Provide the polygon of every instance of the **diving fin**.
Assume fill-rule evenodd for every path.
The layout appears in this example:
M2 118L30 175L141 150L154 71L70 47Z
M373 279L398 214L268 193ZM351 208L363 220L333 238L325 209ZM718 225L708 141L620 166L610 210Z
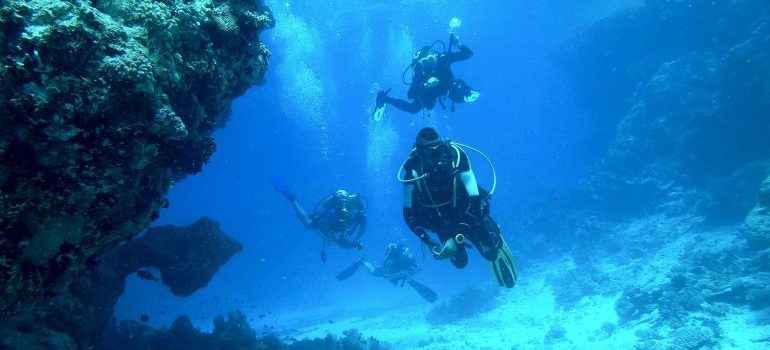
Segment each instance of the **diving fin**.
M469 93L465 96L463 98L464 102L467 103L472 103L476 101L480 96L481 95L479 91L473 90L471 89Z
M507 244L507 243L502 235L499 236L502 241L502 246L499 248L497 256L494 261L491 262L491 266L494 274L497 280L500 285L508 288L512 288L516 285L517 278L516 261Z
M272 175L271 180L272 186L280 193L291 200L294 198L294 194L281 176L277 175Z
M377 94L375 108L372 115L372 121L376 123L380 121L384 118L386 110L386 105L387 107L386 100L387 96L391 89L380 91Z
M353 264L345 269L339 273L336 277L337 280L342 281L347 279L353 275L358 269L361 265L362 266L365 260L364 258L361 258Z
M407 283L422 297L429 302L432 303L437 299L437 294L433 290L426 286L414 280L410 279Z

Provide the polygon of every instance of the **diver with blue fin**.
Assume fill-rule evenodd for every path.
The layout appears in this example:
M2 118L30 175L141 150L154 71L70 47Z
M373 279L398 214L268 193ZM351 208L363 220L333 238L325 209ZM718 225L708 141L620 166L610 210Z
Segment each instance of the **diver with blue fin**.
M452 104L450 110L455 111L454 103L473 103L480 97L480 93L472 88L462 80L455 77L451 69L451 64L471 58L474 53L462 43L456 34L450 33L450 46L444 53L440 53L433 48L440 41L436 41L432 45L423 47L415 53L411 63L404 71L402 78L404 84L410 85L407 96L411 102L388 96L390 89L377 92L375 109L372 116L373 122L383 120L387 105L391 105L403 111L415 114L425 109L429 110L433 109L437 100L445 109L444 98L449 98ZM411 83L405 80L405 77L410 68L413 72ZM459 51L455 52L451 51L453 46L459 47Z
M365 205L361 195L340 189L322 199L314 208L313 213L309 215L305 209L299 204L294 193L280 176L273 176L271 180L273 187L289 200L299 220L305 227L316 231L323 240L323 247L321 251L321 260L326 263L326 244L333 244L345 249L364 249L361 241L366 229L367 222Z
M516 261L500 231L498 224L489 216L490 197L496 187L496 176L491 189L488 192L478 185L468 157L463 148L470 149L479 153L491 164L489 160L484 154L472 147L447 140L442 140L435 129L428 127L420 130L417 135L415 144L409 156L402 165L404 178L399 169L399 179L404 185L403 217L407 225L420 240L428 246L436 259L449 259L454 266L462 270L468 263L467 247L469 241L491 265L493 273L500 285L513 289L517 279ZM428 232L436 233L440 241L435 243Z
M420 271L420 266L417 260L406 245L395 243L390 243L387 247L380 267L376 267L363 257L347 268L339 273L336 277L339 281L345 280L352 276L361 266L364 266L372 276L381 277L389 281L395 286L403 286L407 284L411 287L423 298L427 301L432 303L438 298L437 294L430 288L414 280L412 276Z

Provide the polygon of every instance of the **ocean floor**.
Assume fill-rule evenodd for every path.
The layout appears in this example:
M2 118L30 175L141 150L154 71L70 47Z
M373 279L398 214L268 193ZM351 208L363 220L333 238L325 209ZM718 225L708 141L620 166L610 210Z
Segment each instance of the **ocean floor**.
M573 268L573 263L569 257L552 262L539 264L528 271L522 271L520 283L512 290L503 290L497 297L497 307L474 317L441 325L432 325L425 319L428 313L441 299L432 305L414 305L378 310L347 310L324 308L283 313L280 334L287 338L325 337L328 333L340 337L345 330L356 329L366 337L374 337L389 344L396 349L595 349L770 349L770 322L760 320L769 317L769 310L754 311L725 304L719 305L724 311L722 316L693 314L687 316L695 320L706 320L718 324L719 333L708 339L688 343L677 339L674 332L655 310L623 324L615 310L615 301L622 296L622 283L615 282L618 292L585 296L566 308L559 305L552 282L555 276ZM599 273L620 276L621 280L636 278L651 284L659 283L653 275L664 274L680 262L678 258L696 235L685 234L679 239L670 241L649 254L648 264L641 264L640 260L608 258L594 265Z

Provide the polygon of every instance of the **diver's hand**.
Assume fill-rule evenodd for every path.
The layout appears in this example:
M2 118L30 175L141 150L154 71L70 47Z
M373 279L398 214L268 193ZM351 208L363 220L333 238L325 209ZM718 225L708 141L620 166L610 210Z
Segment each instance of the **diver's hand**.
M457 250L457 244L454 238L450 238L445 242L441 248L441 250L437 252L434 249L434 258L441 260L453 257Z
M450 39L452 44L458 46L458 47L462 46L462 44L460 40L458 35L454 33L452 33Z

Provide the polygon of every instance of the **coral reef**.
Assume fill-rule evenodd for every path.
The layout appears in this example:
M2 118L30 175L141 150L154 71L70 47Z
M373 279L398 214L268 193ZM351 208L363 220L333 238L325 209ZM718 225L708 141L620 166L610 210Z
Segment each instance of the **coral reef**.
M469 318L493 309L498 305L497 297L501 289L488 285L482 287L472 286L467 287L451 297L448 301L444 301L432 308L426 315L426 319L430 324L437 325L450 323Z
M24 344L47 344L55 341L64 344L75 344L82 349L98 344L104 329L113 315L113 307L124 290L126 277L144 267L156 267L161 270L162 280L176 295L186 296L205 286L221 266L233 255L242 249L242 245L221 231L217 223L207 218L202 218L186 227L164 226L150 229L142 236L119 246L103 256L97 266L73 280L68 290L50 297L45 305L24 312L0 324L0 347L5 346L12 348L32 348ZM217 322L222 328L230 327L228 323Z
M752 250L761 250L770 248L770 176L762 184L759 193L756 205L747 215L741 229L742 233Z
M686 327L678 328L671 332L672 344L672 350L693 350L702 348L704 346L714 344L715 333L709 328L702 326L688 326Z
M257 337L255 330L251 328L246 319L245 315L238 311L230 312L227 319L220 316L215 319L213 333L203 333L194 328L187 316L178 317L169 329L156 330L135 321L127 320L123 321L118 325L112 324L108 329L105 336L105 342L96 349L111 350L177 349L194 350L356 350L384 350L390 348L373 338L366 339L356 330L345 331L342 338L337 338L331 335L321 339L290 340L286 343L273 335L265 335Z
M120 1L8 0L0 3L0 142L0 315L18 314L47 298L66 291L74 276L91 267L99 256L143 231L157 216L172 183L200 170L216 147L210 134L227 121L232 100L263 78L270 52L259 41L259 32L273 25L270 12L259 0L134 0ZM180 286L182 295L192 289L188 286Z
M647 0L644 7L605 19L578 34L564 49L562 61L578 86L586 106L607 129L599 143L610 146L587 187L600 211L622 216L665 210L677 216L696 209L714 223L739 220L753 204L753 191L768 173L767 155L770 150L770 139L764 136L770 132L770 121L762 116L770 115L770 66L770 9L760 0L691 3L663 0Z

